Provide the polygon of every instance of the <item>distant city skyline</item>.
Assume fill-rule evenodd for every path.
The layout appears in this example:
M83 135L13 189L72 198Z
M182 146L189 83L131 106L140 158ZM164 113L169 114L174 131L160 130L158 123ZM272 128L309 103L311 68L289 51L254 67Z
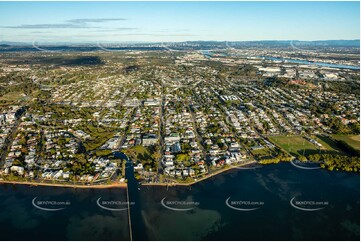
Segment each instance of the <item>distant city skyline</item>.
M302 40L306 41L319 40L360 39L360 2L354 2L0 2L0 41L29 42L129 42L170 42L207 40L212 41L295 40Z

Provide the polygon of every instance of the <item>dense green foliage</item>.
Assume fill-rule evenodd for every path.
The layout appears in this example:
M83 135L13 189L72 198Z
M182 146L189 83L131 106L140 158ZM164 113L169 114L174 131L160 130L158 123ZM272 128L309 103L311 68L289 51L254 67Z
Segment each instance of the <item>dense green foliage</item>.
M309 154L308 159L312 161L318 162L320 161L324 163L320 165L322 168L326 168L332 171L333 169L339 170L350 171L354 171L356 172L360 170L360 158L355 156L353 157L341 155L321 154L313 154L315 155L310 155Z

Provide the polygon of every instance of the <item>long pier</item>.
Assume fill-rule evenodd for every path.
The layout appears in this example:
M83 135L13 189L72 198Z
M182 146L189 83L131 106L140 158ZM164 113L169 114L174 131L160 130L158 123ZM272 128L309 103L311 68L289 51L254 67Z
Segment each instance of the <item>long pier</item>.
M127 197L127 201L128 211L128 215L129 231L130 241L133 241L132 232L132 226L130 212L131 212L130 209L130 202L129 198L128 185L126 189Z

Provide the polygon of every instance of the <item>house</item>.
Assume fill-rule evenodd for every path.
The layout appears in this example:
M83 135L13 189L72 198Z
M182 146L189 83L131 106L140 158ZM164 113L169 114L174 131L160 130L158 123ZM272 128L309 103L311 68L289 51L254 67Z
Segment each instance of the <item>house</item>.
M20 166L13 166L9 169L13 172L15 172L19 175L23 175L24 173L24 168Z
M163 159L162 160L162 164L167 167L172 166L174 166L174 164L173 160L174 156L172 155L164 155Z
M62 175L63 179L69 179L70 175L70 172L63 172Z
M250 148L253 150L259 150L265 148L261 145L257 145L259 146L254 146Z
M195 173L194 169L189 169L189 176L194 176L195 174Z
M135 107L140 105L140 101L136 98L132 99L126 99L124 103L124 106L127 107Z
M175 175L180 177L181 175L182 177L182 170L176 170Z
M195 134L194 134L193 130L187 130L185 133L185 138L190 139L191 139L195 138Z
M164 141L167 143L179 142L180 141L180 137L178 133L171 133L170 135L164 138Z
M224 159L220 159L217 163L216 166L219 167L224 165L225 164L225 160Z
M170 174L171 171L175 169L175 167L173 166L169 166L165 168L164 171L165 174Z
M158 142L158 138L156 134L145 134L144 136L143 134L142 142L143 146L147 146L156 145Z
M212 139L207 139L205 142L206 145L212 145L213 144L211 140Z
M140 163L138 164L136 164L138 165L133 168L136 170L143 170L144 169L142 164Z
M158 99L146 99L144 102L144 106L159 106L160 104L160 100Z

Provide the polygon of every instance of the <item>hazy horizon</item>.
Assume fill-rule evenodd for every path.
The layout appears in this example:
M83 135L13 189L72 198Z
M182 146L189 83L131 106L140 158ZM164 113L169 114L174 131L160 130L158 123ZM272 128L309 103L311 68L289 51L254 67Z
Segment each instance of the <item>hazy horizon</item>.
M288 41L292 40L309 41L340 40L358 40L360 33L359 2L0 2L0 40L12 42L72 43L101 42L141 42L145 43L158 42L211 41Z
M360 39L336 39L314 40L303 40L291 39L279 40L275 39L255 40L236 40L232 41L226 40L195 40L173 41L140 41L142 40L136 41L82 41L77 42L59 41L44 41L40 42L36 41L12 41L4 40L0 39L0 42L19 43L30 44L35 42L36 43L60 44L86 44L107 43L112 44L112 43L116 44L131 43L150 43L154 44L161 43L176 43L197 42L215 42L219 43L226 42L292 42L290 41L299 42L321 42L342 41L360 41Z

